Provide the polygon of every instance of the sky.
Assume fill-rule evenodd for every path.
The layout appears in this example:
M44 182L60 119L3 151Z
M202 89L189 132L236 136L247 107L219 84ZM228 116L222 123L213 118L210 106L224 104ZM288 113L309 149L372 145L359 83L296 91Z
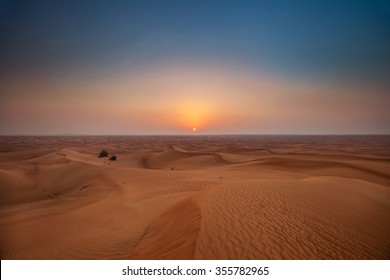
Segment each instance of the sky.
M90 135L165 134L390 134L390 0L335 0L320 1L298 0L294 1L280 0L169 1L159 0L124 1L78 0L60 1L0 0L0 135L39 135L86 134Z

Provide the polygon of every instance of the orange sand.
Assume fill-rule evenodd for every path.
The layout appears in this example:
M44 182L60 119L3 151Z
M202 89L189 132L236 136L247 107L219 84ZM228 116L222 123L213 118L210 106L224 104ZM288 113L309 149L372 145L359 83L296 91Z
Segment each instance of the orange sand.
M390 258L390 136L353 137L265 136L208 136L186 137L164 136L103 137L0 137L0 259L386 259ZM115 162L96 156L102 148L119 157Z

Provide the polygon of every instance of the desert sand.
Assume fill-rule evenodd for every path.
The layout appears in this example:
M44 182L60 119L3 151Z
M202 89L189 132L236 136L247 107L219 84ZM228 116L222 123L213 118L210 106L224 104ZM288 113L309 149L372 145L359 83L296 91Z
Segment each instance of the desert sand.
M390 136L195 136L128 136L0 137L0 259L390 259ZM103 148L119 158L115 161L96 157Z

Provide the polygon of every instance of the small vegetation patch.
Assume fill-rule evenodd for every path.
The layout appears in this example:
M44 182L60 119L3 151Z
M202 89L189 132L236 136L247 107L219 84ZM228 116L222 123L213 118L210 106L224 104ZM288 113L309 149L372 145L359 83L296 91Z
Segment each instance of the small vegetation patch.
M117 157L116 155L111 155L113 156L110 156L109 160L114 161L116 161Z
M99 158L108 157L108 152L106 150L102 150L99 154L98 156Z

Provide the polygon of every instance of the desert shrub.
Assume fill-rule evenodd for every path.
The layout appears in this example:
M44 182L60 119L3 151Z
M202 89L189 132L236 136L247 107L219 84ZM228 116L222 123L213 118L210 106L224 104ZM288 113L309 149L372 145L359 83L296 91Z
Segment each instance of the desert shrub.
M108 152L106 150L102 150L99 154L98 157L100 158L104 157L108 157Z
M114 161L116 161L117 157L118 156L113 155L111 156L110 156L109 160Z

